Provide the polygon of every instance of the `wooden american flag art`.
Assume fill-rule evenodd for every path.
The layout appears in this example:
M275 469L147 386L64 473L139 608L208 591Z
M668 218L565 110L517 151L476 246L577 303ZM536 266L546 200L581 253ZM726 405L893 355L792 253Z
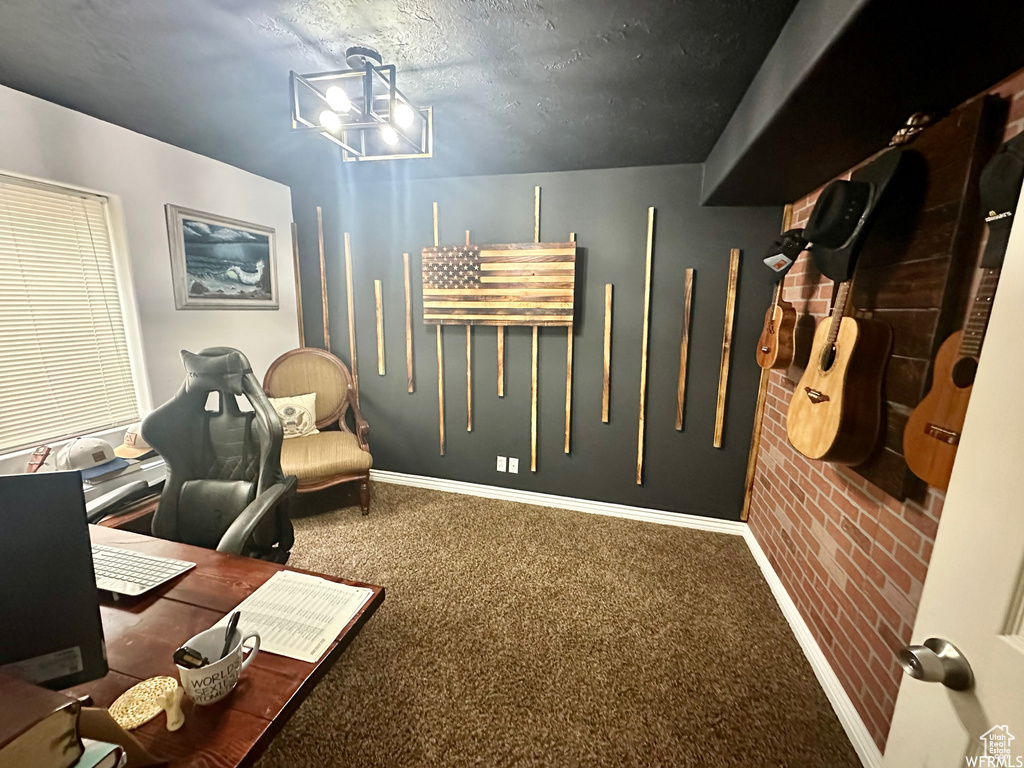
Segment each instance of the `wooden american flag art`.
M519 244L438 246L422 248L423 314L425 324L520 326L573 326L576 253L576 242Z

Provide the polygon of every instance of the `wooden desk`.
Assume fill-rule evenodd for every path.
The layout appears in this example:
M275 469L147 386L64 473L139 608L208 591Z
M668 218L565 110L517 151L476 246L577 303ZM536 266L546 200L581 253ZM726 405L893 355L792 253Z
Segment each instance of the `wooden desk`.
M151 529L152 520L160 498L160 494L154 494L131 504L114 514L104 518L95 524L101 527L132 531L138 533L148 534Z
M195 562L196 568L140 600L104 603L101 608L110 672L102 679L71 689L75 695L90 694L97 706L109 706L123 692L141 680L162 674L177 678L172 652L194 634L210 627L278 571L296 569L108 528L89 526L92 542ZM171 766L235 767L252 765L277 733L385 599L385 588L325 575L332 581L373 589L373 595L317 663L307 663L261 651L243 674L235 691L223 701L199 708L185 697L185 725L177 732L167 732L163 714L133 733L156 756L168 760Z

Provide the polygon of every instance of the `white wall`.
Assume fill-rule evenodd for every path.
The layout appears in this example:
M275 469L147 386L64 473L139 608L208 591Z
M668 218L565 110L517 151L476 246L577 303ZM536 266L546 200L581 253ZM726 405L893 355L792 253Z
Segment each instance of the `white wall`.
M184 378L178 351L223 345L237 348L247 355L259 379L274 358L298 344L290 223L292 219L291 194L287 186L19 92L0 86L0 171L90 190L111 197L115 236L127 252L139 321L144 373L142 400L158 406L175 392ZM175 310L165 213L167 203L272 227L276 230L279 310Z

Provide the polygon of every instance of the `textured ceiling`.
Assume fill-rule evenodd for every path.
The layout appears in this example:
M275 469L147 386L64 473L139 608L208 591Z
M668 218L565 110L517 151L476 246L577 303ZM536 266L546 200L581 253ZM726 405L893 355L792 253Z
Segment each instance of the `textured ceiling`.
M359 165L355 173L415 176L525 172L704 161L797 0L230 0L4 0L0 4L0 83L289 184L317 181L341 163L335 147L319 137L289 133L288 73L344 68L344 49L353 44L373 46L399 68L399 86L417 103L434 105L436 159Z

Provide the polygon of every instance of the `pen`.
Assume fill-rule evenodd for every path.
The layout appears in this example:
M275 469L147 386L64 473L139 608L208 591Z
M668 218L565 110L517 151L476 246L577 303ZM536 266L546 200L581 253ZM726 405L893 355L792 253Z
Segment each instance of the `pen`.
M225 638L223 648L220 657L223 659L227 654L230 649L232 640L240 615L240 611L236 611L231 614L225 632Z

